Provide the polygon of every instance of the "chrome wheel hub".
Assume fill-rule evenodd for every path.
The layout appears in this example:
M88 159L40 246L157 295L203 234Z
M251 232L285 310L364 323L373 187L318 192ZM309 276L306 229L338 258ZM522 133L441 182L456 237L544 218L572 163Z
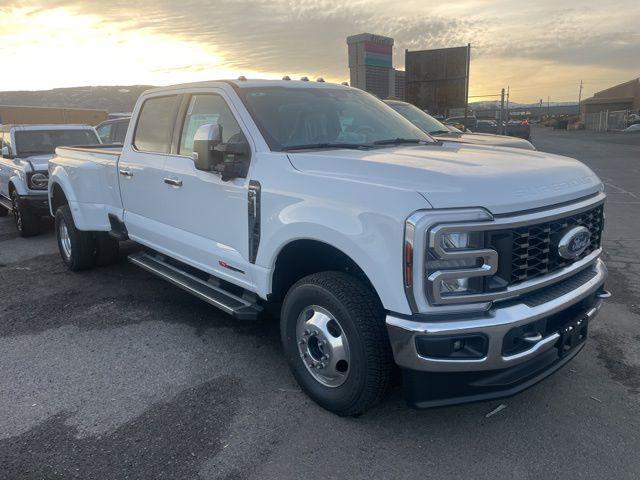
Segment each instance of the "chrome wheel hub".
M68 229L65 222L61 221L59 225L59 234L60 242L63 254L64 254L65 258L70 259L71 255L71 242L69 234Z
M350 353L347 338L341 325L331 313L322 307L313 305L305 308L298 317L296 327L296 337L300 356L309 373L320 383L328 387L337 387L343 384L348 377L350 366Z

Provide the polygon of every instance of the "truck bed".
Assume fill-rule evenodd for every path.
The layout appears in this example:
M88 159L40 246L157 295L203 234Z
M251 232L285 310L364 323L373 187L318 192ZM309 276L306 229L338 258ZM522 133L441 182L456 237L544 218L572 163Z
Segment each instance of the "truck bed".
M122 218L122 203L120 195L118 168L118 161L122 149L122 145L97 145L93 146L80 146L58 147L55 156L49 161L50 175L54 178L58 177L60 184L69 186L66 190L77 227L84 230L102 231L110 229L109 214Z

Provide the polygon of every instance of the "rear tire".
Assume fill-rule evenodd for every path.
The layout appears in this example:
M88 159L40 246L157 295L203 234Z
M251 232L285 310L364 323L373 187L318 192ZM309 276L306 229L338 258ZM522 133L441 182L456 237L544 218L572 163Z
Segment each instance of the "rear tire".
M324 408L341 416L360 415L377 403L385 396L390 383L393 366L392 354L386 330L384 311L375 293L361 281L342 272L321 272L303 278L290 289L283 303L281 319L281 336L286 357L294 376L303 390L317 403Z
M40 233L40 217L34 214L22 201L18 193L14 190L11 195L12 207L13 210L14 222L19 233L23 238L34 236Z
M99 266L106 266L114 264L119 261L119 241L112 237L107 232L95 232L96 250L96 264Z
M78 230L75 225L73 219L70 209L66 204L57 209L55 216L55 227L59 250L63 261L70 271L78 271L88 269L94 266L95 262L95 258L96 246L93 233Z

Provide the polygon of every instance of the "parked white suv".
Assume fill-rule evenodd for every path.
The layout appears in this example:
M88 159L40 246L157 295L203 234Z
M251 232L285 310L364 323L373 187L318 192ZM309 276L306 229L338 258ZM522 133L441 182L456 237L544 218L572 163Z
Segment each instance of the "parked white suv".
M603 289L607 270L600 259L604 195L601 181L584 164L568 158L527 150L437 142L373 96L347 86L299 81L239 81L206 82L149 90L138 100L123 147L59 148L50 163L49 193L62 259L72 271L117 260L119 240L130 239L146 248L129 257L132 262L238 318L254 320L267 305L279 307L283 349L294 376L306 393L322 406L341 415L359 414L384 397L396 362L402 369L407 401L418 408L509 396L544 378L572 359L583 347L589 325L608 293Z
M39 233L41 217L49 215L47 192L48 180L48 161L54 154L55 147L63 145L91 145L100 143L93 127L84 125L0 125L0 216L5 216L12 211L18 232L25 238Z

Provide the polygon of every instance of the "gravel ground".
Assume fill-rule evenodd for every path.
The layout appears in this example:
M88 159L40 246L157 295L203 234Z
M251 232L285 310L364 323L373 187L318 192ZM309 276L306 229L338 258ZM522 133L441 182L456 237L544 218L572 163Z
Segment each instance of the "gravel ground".
M396 388L386 402L359 418L339 418L319 408L299 391L281 355L276 322L239 323L176 288L127 263L77 274L67 273L59 258L51 226L39 238L19 239L9 219L0 219L0 278L3 300L0 304L0 479L192 479L379 478L492 479L602 478L633 479L640 478L640 255L640 137L544 131L534 131L534 143L542 150L574 156L586 162L606 181L608 194L606 245L611 278L609 285L614 294L595 323L587 347L569 366L526 392L507 400L423 411L407 410ZM487 419L486 415L502 403L507 407Z

